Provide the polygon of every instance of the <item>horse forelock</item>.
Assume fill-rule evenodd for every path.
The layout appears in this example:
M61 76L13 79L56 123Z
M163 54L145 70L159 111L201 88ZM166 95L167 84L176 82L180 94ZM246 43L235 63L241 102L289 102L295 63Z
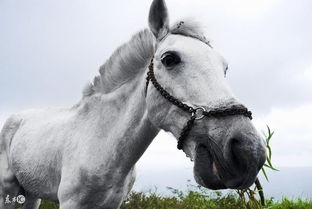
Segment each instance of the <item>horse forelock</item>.
M171 27L170 32L172 34L177 34L185 36L194 38L199 40L209 45L210 47L210 41L205 37L204 32L204 28L199 22L189 19L185 19L187 20L182 20L178 21Z
M98 92L107 93L111 92L135 76L139 72L144 69L149 64L150 60L154 53L156 40L152 33L147 29L145 29L132 36L132 38L126 43L117 48L107 61L101 66L99 71L101 75L95 76L94 81L88 83L83 90L83 96L86 97L90 96ZM169 33L173 34L177 34L194 38L198 39L206 44L210 45L204 34L202 27L199 23L192 20L185 20L181 21L177 21L170 29Z

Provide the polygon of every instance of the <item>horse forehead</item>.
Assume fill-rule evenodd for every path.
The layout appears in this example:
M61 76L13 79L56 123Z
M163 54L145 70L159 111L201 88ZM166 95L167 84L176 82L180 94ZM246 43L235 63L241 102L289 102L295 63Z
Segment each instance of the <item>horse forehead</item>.
M162 54L167 51L172 50L180 51L180 52L185 54L190 53L199 53L204 51L208 52L209 50L209 46L203 42L197 39L191 37L183 36L185 35L174 34L170 34L162 40L159 44L158 50L157 50L159 54Z

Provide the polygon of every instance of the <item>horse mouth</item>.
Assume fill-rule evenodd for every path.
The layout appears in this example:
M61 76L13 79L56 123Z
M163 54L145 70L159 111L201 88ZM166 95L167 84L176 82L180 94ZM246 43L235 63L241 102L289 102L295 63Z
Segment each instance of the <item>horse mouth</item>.
M225 184L223 183L221 175L219 171L217 163L214 161L209 151L205 145L200 144L196 146L195 152L196 152L194 164L194 177L197 183L207 188L215 190L221 189L225 189L227 188Z
M197 183L207 188L215 190L222 189L245 189L251 186L254 182L258 172L257 173L258 169L247 169L242 172L232 168L226 165L226 162L222 162L215 160L214 161L215 157L213 157L211 151L204 145L198 144L195 149L194 173L194 177Z

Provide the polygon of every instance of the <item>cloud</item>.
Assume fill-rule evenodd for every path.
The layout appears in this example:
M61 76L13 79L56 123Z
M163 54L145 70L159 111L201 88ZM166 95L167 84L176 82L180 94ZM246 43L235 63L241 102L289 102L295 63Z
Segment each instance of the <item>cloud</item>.
M272 139L271 144L273 150L274 162L279 166L312 166L312 133L310 124L312 124L312 103L299 106L295 108L276 108L272 109L270 113L262 118L255 121L256 125L259 130L265 130L265 124L269 125L271 129L275 131Z
M265 130L266 123L275 131L271 144L273 151L273 164L277 166L312 166L312 132L310 128L312 124L312 67L311 63L312 45L312 29L309 24L312 17L310 0L295 1L285 0L193 0L167 0L171 21L189 16L195 17L206 26L208 38L212 40L213 47L228 60L230 67L227 78L236 96L253 111L254 121L258 130ZM80 100L82 87L98 73L98 69L119 45L127 41L133 33L147 26L148 9L151 1L142 0L130 2L126 0L110 1L96 0L88 2L79 0L73 2L50 0L39 2L34 0L22 1L2 0L0 8L0 37L1 41L0 54L0 130L8 115L30 108L66 106L70 107ZM193 179L192 175L193 163L180 151L176 149L176 139L162 130L144 154L137 164L139 185L154 185L159 182L166 186L173 186L178 180L180 186L185 186L185 179ZM282 176L277 171L277 180ZM282 188L270 183L276 189Z
M98 68L120 44L128 40L133 33L147 26L147 15L150 2L142 0L129 3L125 0L115 1L93 1L87 4L82 0L75 1L75 4L49 0L40 4L32 0L20 2L6 0L1 3L0 12L0 25L2 29L0 36L3 45L0 49L0 83L1 87L0 102L0 117L2 121L10 114L26 108L65 106L71 106L80 100L82 87L97 73ZM244 0L204 1L200 0L167 0L171 20L191 15L196 17L207 26L208 35L216 49L229 60L230 66L227 78L238 98L254 112L255 118L261 117L276 130L276 135L272 143L279 142L276 146L276 157L284 164L287 154L283 155L283 151L293 153L308 149L296 141L307 142L309 121L302 123L298 116L310 115L309 108L304 105L312 103L311 60L312 30L307 20L312 20L311 1L303 0L299 3L294 1ZM183 165L188 159L175 149L176 145L174 139L161 134L153 143L144 156L150 156L152 166L161 158L163 162L172 161L177 166ZM290 123L290 127L285 128L287 124L280 126L280 118ZM304 131L298 131L293 127L303 127ZM174 153L179 157L170 157L168 153ZM291 118L295 119L300 126L295 125ZM150 154L159 152L162 154Z
M163 132L165 131L161 131L154 140L138 163L138 167L144 169L145 171L162 170L181 168L185 168L192 169L192 163L189 158L186 157L185 153L181 151L176 148L177 144L177 140L169 133Z
M300 77L302 80L311 81L312 81L312 65L310 66L306 69L304 71L301 75Z
M133 33L147 26L147 15L150 2L141 0L130 4L111 1L94 1L88 5L81 1L77 1L73 4L48 0L40 5L31 0L23 2L4 1L0 9L0 24L3 32L0 36L3 41L3 45L0 50L0 82L1 86L0 105L0 111L4 111L8 108L24 109L30 107L40 107L62 105L72 105L80 99L82 87L97 73L98 68L120 44L128 40ZM257 114L263 115L268 113L272 107L292 107L312 101L312 94L309 93L312 88L312 82L295 80L311 63L312 46L312 28L307 26L307 20L312 18L312 13L306 8L311 8L311 1L304 0L299 3L291 1L270 0L235 0L209 1L167 0L171 20L191 15L196 17L207 26L208 36L212 41L215 48L229 61L230 67L227 78L238 98Z

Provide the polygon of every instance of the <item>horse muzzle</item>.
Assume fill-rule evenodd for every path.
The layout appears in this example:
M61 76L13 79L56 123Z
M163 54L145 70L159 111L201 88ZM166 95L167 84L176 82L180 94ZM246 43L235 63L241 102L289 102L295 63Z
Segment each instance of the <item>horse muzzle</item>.
M258 173L262 167L266 159L266 149L262 138L256 133L255 129L251 126L249 121L242 119L242 122L247 124L233 125L228 126L225 124L238 124L231 121L223 123L223 132L218 129L212 129L208 137L203 140L196 140L197 144L195 150L194 176L196 181L201 185L211 189L224 189L228 188L235 189L242 189L250 187L254 183ZM218 130L218 134L215 130Z

